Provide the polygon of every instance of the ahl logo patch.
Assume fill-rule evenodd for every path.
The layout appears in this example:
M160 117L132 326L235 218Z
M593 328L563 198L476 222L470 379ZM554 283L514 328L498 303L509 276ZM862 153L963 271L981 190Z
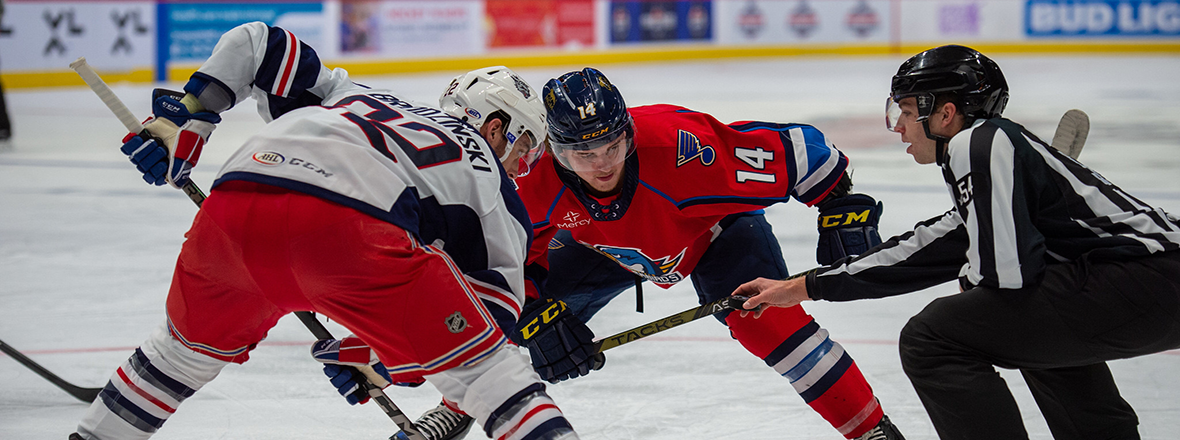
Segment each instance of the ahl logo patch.
M445 319L445 323L449 331L456 334L461 332L467 328L467 320L462 316L460 312L456 311Z
M715 151L712 146L702 145L697 136L685 130L679 130L678 143L677 167L684 165L699 157L701 161L702 165L708 166L712 164L716 157Z
M253 154L252 159L258 163L269 166L279 165L285 162L285 157L277 152L269 151L262 151Z

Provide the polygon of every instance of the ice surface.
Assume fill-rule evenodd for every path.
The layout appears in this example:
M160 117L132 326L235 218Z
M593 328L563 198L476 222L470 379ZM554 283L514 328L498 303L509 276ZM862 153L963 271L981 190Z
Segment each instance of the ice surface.
M116 367L161 322L172 266L196 207L179 191L145 185L117 148L125 130L87 88L7 92L15 129L15 149L0 154L0 338L67 380L84 387L102 386ZM951 207L937 168L915 165L896 136L884 130L883 108L891 77L904 56L863 58L806 58L598 66L622 89L629 104L672 103L715 114L722 121L755 120L814 123L853 159L857 189L885 201L882 235L895 235ZM583 439L838 439L842 437L799 399L787 382L743 350L715 320L706 319L609 351L606 369L549 389ZM1180 57L1085 56L994 56L1007 73L1013 96L1006 114L1048 140L1060 114L1073 107L1088 111L1093 126L1081 160L1146 202L1180 214L1180 62ZM307 352L313 337L292 315L281 320L245 366L231 366L181 407L154 439L385 439L397 429L376 406L348 407L328 384ZM806 307L854 357L892 419L911 440L936 439L925 412L900 367L895 343L901 326L932 299L958 290L947 285L896 298L846 303L806 303ZM0 439L66 439L86 407L13 360L0 355ZM1174 438L1180 415L1180 351L1111 363L1125 397L1138 410L1144 439ZM688 282L669 290L647 289L644 314L637 314L626 292L589 323L598 335L606 335L695 306L696 299ZM768 210L793 272L814 267L815 211L794 202ZM250 102L225 114L193 177L206 188L224 159L262 124ZM356 79L362 83L393 88L423 102L434 102L455 72ZM1033 439L1052 438L1018 373L1002 371L1017 396ZM412 418L437 404L439 395L429 387L387 390ZM114 90L140 118L149 114L149 86L114 84ZM549 77L583 66L519 70L538 90Z

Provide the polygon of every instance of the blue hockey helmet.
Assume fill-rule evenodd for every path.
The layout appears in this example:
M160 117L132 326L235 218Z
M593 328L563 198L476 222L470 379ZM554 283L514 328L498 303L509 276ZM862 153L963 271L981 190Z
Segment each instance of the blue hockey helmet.
M597 69L585 68L580 71L570 72L548 82L544 87L542 94L547 111L549 141L555 157L562 166L574 171L585 171L608 168L623 162L634 150L634 124L620 91Z
M918 120L924 120L932 114L937 96L948 95L954 96L961 112L970 119L992 118L1000 116L1008 101L1008 85L998 65L992 60L974 49L957 45L946 45L921 52L904 62L892 79L890 102L895 103L909 97L918 97ZM887 124L891 131L896 123L895 112L890 111L896 106L887 106Z

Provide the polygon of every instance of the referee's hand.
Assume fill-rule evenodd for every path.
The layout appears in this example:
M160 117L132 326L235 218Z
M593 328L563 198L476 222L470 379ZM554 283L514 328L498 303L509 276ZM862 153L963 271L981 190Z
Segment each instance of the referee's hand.
M810 299L806 289L806 279L802 277L786 280L773 280L765 278L759 278L741 285L731 294L750 297L742 306L746 309L753 310L755 320L759 318L767 306L780 307L792 307ZM739 315L744 318L751 312L742 310Z

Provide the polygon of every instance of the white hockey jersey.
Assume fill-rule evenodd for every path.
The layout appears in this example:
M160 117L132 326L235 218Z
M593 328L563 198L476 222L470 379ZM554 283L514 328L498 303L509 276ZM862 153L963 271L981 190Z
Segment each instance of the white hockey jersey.
M423 242L443 248L462 269L502 327L514 324L524 299L523 262L532 236L526 212L491 148L473 127L437 109L408 102L388 91L372 89L353 83L343 69L330 70L322 65L314 51L286 30L256 22L239 26L223 35L211 55L185 86L185 91L196 96L206 108L220 113L253 95L268 126L251 138L224 164L213 186L232 180L246 180L290 189L348 206L417 234Z

